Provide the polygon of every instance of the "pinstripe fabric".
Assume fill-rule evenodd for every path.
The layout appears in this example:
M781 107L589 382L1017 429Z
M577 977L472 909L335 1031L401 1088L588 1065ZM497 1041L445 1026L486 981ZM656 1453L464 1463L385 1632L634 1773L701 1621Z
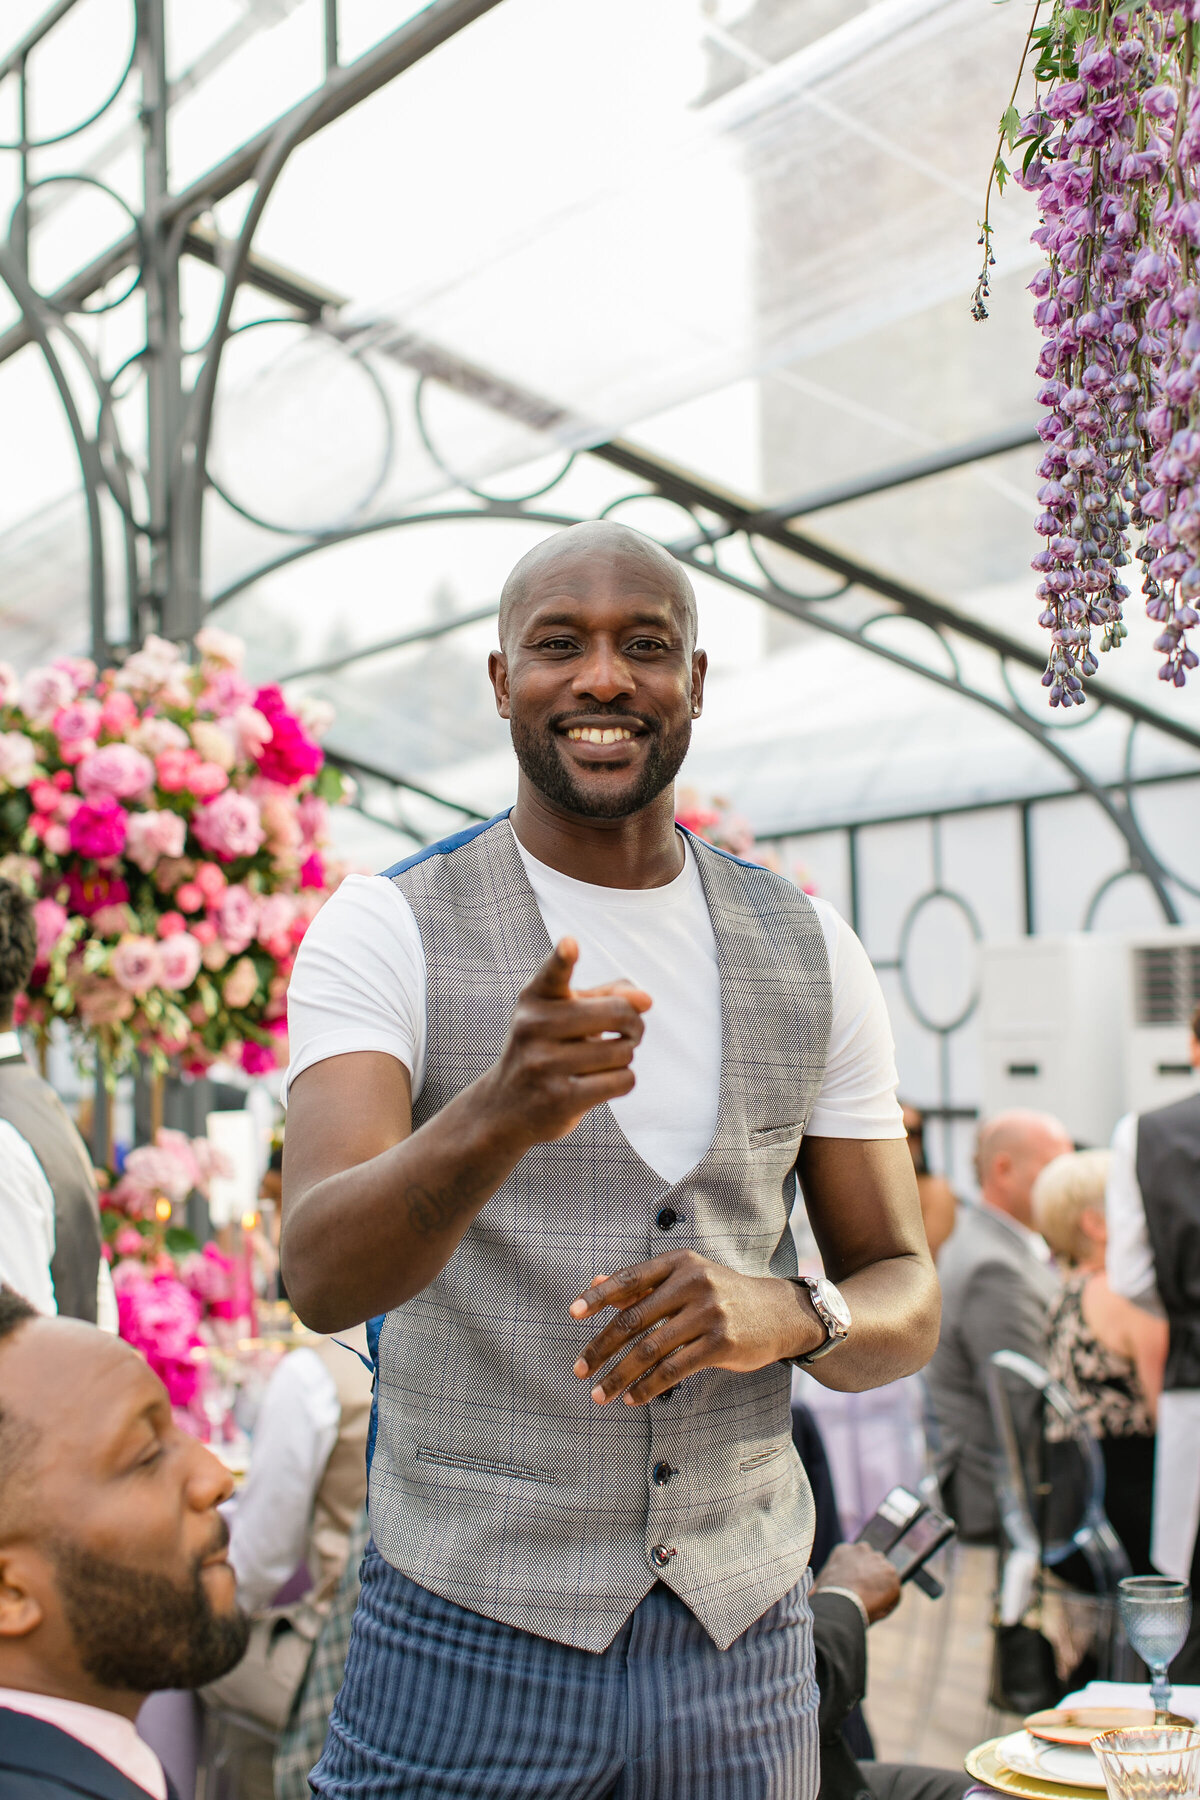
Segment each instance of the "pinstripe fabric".
M693 842L715 932L722 982L723 1061L717 1129L705 1159L672 1187L631 1149L608 1106L593 1109L566 1140L531 1149L483 1210L438 1278L373 1331L378 1365L377 1414L370 1487L372 1535L386 1561L426 1589L497 1621L594 1652L607 1646L660 1576L681 1596L720 1648L728 1645L794 1587L805 1567L812 1533L812 1498L790 1438L789 1369L777 1365L750 1375L706 1369L643 1408L596 1407L572 1367L597 1325L572 1319L567 1308L595 1276L684 1245L749 1275L796 1273L788 1222L798 1144L821 1085L830 1020L830 976L822 931L807 897L782 878ZM427 1079L413 1116L419 1126L498 1059L518 993L549 953L550 943L507 820L501 819L390 873L413 907L427 958ZM668 1205L679 1219L667 1236L655 1219ZM675 1471L665 1486L651 1479L659 1463ZM675 1552L663 1570L654 1559L657 1547Z
M653 1589L599 1656L517 1630L447 1602L400 1575L369 1548L343 1688L335 1709L324 1754L309 1780L321 1800L664 1800L813 1800L818 1788L818 1736L808 1576L722 1653L680 1600L660 1584Z

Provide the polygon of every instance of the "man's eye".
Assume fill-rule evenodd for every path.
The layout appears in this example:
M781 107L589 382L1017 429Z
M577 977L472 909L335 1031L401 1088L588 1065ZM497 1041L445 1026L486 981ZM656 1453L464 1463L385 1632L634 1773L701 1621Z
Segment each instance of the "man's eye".
M553 638L548 640L543 640L539 647L544 650L565 650L569 651L575 648L574 641L566 638Z
M643 653L663 650L665 646L662 641L651 638L639 638L631 643L629 647L632 651Z
M135 1467L142 1469L151 1467L159 1461L163 1454L163 1444L157 1440L138 1460Z

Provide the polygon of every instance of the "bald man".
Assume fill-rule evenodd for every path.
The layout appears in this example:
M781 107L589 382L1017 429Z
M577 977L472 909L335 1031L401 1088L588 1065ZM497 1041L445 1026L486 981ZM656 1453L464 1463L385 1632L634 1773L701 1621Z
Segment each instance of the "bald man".
M985 1121L979 1129L975 1158L980 1203L959 1206L956 1227L938 1255L943 1304L939 1345L928 1372L928 1385L941 1433L944 1497L964 1542L995 1543L1000 1525L996 1499L996 1448L984 1382L988 1358L999 1349L1016 1351L1044 1365L1048 1308L1059 1287L1047 1245L1033 1228L1032 1187L1038 1173L1054 1158L1074 1148L1061 1122L1046 1114L1013 1111Z
M937 1294L895 1090L894 1056L882 995L862 948L830 907L676 829L672 787L702 705L706 666L687 574L661 547L622 526L600 522L555 535L522 558L504 586L490 678L520 766L516 807L387 871L344 883L307 935L292 982L282 1259L288 1291L305 1321L327 1332L366 1318L378 1376L369 1501L372 1531L343 1687L313 1788L333 1800L364 1794L606 1800L686 1793L690 1800L814 1800L819 1769L807 1570L812 1498L791 1442L791 1363L835 1388L869 1388L923 1365L936 1340ZM789 1224L797 1168L829 1279L799 1279Z

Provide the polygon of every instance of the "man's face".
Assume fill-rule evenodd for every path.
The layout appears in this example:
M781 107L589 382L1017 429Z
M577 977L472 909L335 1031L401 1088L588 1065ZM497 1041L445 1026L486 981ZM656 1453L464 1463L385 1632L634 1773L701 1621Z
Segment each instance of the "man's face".
M682 602L655 571L635 557L581 552L560 558L531 578L524 599L510 615L504 652L490 661L500 715L511 720L512 742L524 777L557 809L582 818L619 819L640 811L672 783L688 749L692 718L701 705L706 657L690 648Z
M1010 1214L1024 1224L1033 1227L1032 1187L1037 1177L1050 1161L1073 1150L1073 1142L1066 1136L1048 1123L1031 1123L1006 1159L1000 1159L1005 1187L1005 1205Z
M164 1388L134 1349L92 1327L45 1319L23 1326L0 1350L0 1403L27 1449L0 1521L0 1686L7 1671L46 1681L44 1691L79 1696L96 1689L139 1695L162 1688L200 1686L233 1666L244 1651L249 1626L236 1601L234 1573L225 1556L229 1533L216 1507L232 1490L230 1475L210 1452L175 1425Z

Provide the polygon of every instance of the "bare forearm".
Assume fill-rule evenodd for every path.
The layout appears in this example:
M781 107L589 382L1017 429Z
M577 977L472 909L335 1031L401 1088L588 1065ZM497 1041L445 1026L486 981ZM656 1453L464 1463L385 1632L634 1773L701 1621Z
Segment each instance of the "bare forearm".
M448 1262L475 1216L508 1176L530 1143L488 1104L488 1076L463 1091L422 1128L375 1157L322 1179L298 1196L287 1209L281 1243L281 1267L289 1296L303 1321L319 1331L337 1330L397 1307L427 1286Z
M831 1389L852 1392L875 1388L923 1368L937 1346L940 1317L940 1291L929 1256L914 1253L892 1257L836 1280L851 1312L852 1326L847 1340L809 1367L814 1380ZM807 1344L791 1354L802 1354Z

